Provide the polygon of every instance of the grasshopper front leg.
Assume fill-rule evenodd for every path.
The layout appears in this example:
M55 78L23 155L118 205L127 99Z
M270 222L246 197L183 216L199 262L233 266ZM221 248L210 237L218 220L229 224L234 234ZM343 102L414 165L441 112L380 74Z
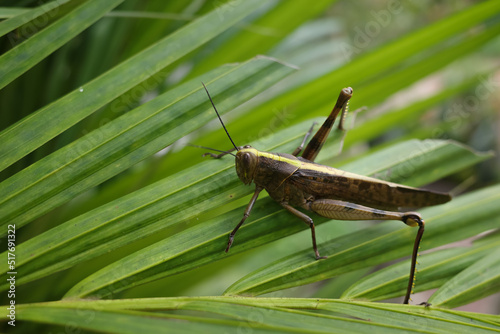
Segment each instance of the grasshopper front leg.
M413 288L413 284L415 276L416 259L418 255L419 245L424 232L424 221L418 213L414 212L410 212L402 213L375 209L352 203L337 200L327 199L319 199L309 203L309 208L320 215L328 218L344 220L399 220L412 227L420 226L416 236L412 256L409 281L404 301L404 304L408 304Z
M317 123L315 122L314 121L311 127L305 135L301 144L296 148L292 154L293 156L297 156L302 150L305 144L305 143L311 134L312 134L314 127Z
M242 219L229 235L229 238L227 246L225 250L226 254L228 252L233 242L235 234L241 226L249 216L252 209L260 193L263 189L263 188L256 186L256 187L255 191L245 211Z

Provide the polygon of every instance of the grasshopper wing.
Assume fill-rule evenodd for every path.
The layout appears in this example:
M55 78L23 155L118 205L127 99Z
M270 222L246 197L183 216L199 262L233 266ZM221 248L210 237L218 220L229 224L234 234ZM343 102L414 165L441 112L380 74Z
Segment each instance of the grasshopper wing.
M360 175L348 172L339 169L308 162L304 162L303 166L294 173L288 179L289 182L303 191L312 195L317 199L322 198L335 199L364 205L379 209L392 210L400 208L415 208L440 204L447 202L452 199L449 194L415 188Z

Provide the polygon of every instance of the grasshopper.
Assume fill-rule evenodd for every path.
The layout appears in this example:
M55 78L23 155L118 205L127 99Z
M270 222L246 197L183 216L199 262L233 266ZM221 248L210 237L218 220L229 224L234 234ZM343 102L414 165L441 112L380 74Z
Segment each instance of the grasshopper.
M416 212L398 212L398 208L414 208L442 204L452 199L449 194L419 189L356 174L315 163L314 161L326 140L339 113L341 113L338 129L343 129L343 125L353 91L350 87L342 89L333 110L303 151L304 145L311 134L314 126L308 131L302 142L292 154L262 152L248 145L241 147L236 146L226 128L205 85L202 84L222 125L234 148L219 154L205 153L215 158L220 158L227 154L235 155L235 166L238 177L246 185L255 183L255 190L241 220L230 234L225 252L228 252L233 243L235 234L248 217L261 191L265 189L271 197L284 208L308 225L311 231L313 249L317 260L327 258L320 255L317 247L314 220L295 207L314 212L324 217L341 220L398 220L412 227L419 226L414 243L409 279L404 304L408 304L413 287L417 255L425 224L420 214Z

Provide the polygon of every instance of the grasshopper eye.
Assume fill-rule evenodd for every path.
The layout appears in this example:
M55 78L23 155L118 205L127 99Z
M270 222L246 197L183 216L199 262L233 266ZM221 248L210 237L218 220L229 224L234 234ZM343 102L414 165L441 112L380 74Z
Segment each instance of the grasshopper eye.
M251 164L252 158L251 154L249 153L244 153L242 159L242 161L243 165L248 166Z

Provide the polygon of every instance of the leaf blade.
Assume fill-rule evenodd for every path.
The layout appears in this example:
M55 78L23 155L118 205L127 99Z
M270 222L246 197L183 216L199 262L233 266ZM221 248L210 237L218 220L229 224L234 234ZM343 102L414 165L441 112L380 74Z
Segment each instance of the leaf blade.
M3 144L0 148L0 171L9 166L13 163L89 115L104 105L150 77L162 69L197 47L203 44L237 22L262 4L263 0L249 2L241 3L233 8L232 15L227 17L221 22L216 10L180 29L98 77L53 103L44 107L10 127L0 133L0 140ZM64 114L64 122L60 119ZM93 1L97 3L104 3L99 1ZM74 110L70 113L65 111ZM223 4L222 8L228 6ZM52 124L48 128L47 124Z
M484 240L475 241L473 247L456 247L434 252L420 256L418 260L419 266L417 276L417 283L414 288L414 292L418 292L440 287L444 283L452 277L457 274L500 246L500 236L493 236ZM400 296L405 292L408 278L408 270L410 264L409 259L378 271L360 280L348 288L344 293L341 298L346 299L357 299L380 300L392 298Z
M448 281L442 286L430 297L429 302L443 307L452 308L467 304L490 295L496 293L500 290L500 263L497 252L500 248L497 246L492 253L487 255L464 270Z
M368 331L378 333L431 332L435 333L464 332L474 331L480 333L486 333L499 330L499 326L484 320L472 313L446 310L437 308L428 309L420 306L399 305L376 303L349 302L340 300L301 298L252 298L230 297L180 297L176 298L147 298L97 301L93 300L85 300L19 305L19 317L23 320L50 323L58 323L62 320L71 319L84 328L108 329L114 332L110 325L117 326L118 332L131 330L160 329L159 325L176 330L199 329L197 325L204 324L208 325L203 330L209 332L222 329L229 330L249 326L252 330L278 332L330 333L333 327L337 333L364 333ZM85 316L90 310L97 317L96 321L89 321ZM179 311L197 311L197 317L183 315ZM174 319L179 319L180 326L170 325ZM106 315L106 324L100 319ZM145 326L136 327L145 320ZM310 311L321 310L321 314ZM48 317L43 317L45 311ZM133 319L135 323L129 323Z
M28 70L71 39L121 3L124 0L116 0L104 2L92 0L84 3L51 25L39 32L27 41L18 45L11 50L0 56L0 89L4 87L16 78ZM44 13L45 8L32 10L38 14ZM18 18L14 17L12 21L18 22ZM27 16L31 18L32 13L30 11ZM26 14L21 14L21 21ZM11 20L8 20L4 23L7 25ZM11 29L10 25L5 29ZM4 169L0 165L0 170Z

